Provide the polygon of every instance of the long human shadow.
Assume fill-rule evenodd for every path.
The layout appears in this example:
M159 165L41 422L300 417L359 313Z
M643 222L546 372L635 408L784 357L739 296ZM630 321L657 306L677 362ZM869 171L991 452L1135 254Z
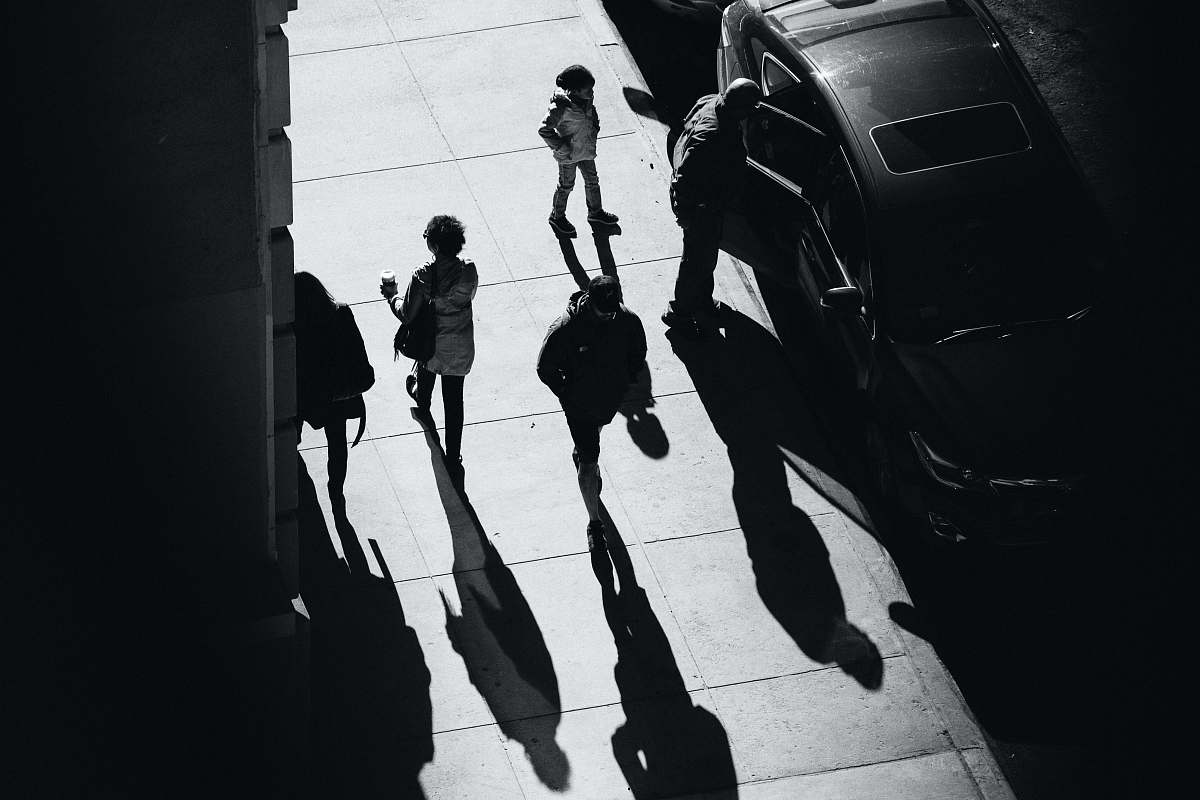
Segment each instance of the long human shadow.
M613 671L626 720L611 736L613 754L635 799L658 798L704 793L711 800L735 800L738 796L736 774L726 731L714 714L692 703L663 628L650 606L645 590L637 584L628 551L608 511L600 505L609 547L592 552L592 567L601 587L604 614L619 655Z
M772 363L783 356L769 348L777 342L746 316L734 311L726 323L726 336L714 335L697 340L670 331L667 337L690 375L713 426L725 444L734 474L732 497L754 571L758 591L766 607L808 657L820 663L834 663L868 689L876 689L882 684L882 660L875 644L846 618L844 602L823 539L807 515L793 504L781 447L819 463L829 458L816 428L802 429L795 416L798 409L789 402L788 374Z
M310 683L312 738L310 797L410 798L417 800L425 797L418 780L421 769L434 758L429 672L415 631L408 625L389 569L375 541L370 542L384 575L378 579L363 569L348 573L334 550L313 481L298 457L301 594L311 618ZM347 535L355 535L348 520L341 520Z
M539 780L554 792L568 789L571 765L555 738L561 718L561 702L555 669L539 626L515 578L493 546L465 492L463 480L447 471L436 431L426 424L424 428L439 496L445 512L452 539L455 599L441 594L448 638L463 661L472 684L484 699L505 736L520 743Z

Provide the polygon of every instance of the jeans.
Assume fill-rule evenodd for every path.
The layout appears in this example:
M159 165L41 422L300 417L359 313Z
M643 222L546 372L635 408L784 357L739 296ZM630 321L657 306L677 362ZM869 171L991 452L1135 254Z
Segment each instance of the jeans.
M598 175L594 159L570 163L559 163L559 181L553 197L552 216L561 217L565 215L569 195L574 187L576 178L576 168L583 176L586 205L589 214L603 210Z
M445 431L444 450L448 458L457 459L461 453L461 442L464 419L463 391L465 376L442 375L442 394L445 419ZM426 409L430 407L433 389L437 375L427 370L422 363L418 370L417 379L417 402L419 407Z
M722 233L724 218L723 213L697 208L683 229L683 249L674 293L674 310L679 314L687 316L710 310L713 304L714 274Z

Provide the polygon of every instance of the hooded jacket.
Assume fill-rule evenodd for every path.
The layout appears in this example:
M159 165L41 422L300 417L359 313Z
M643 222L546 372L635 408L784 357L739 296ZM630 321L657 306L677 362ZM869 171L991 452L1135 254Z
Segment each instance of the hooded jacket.
M478 272L473 262L454 256L445 256L414 270L405 294L394 296L391 301L392 312L404 323L411 323L427 297L431 296L436 323L435 354L424 364L427 370L436 374L459 376L466 376L471 369L475 353L473 333L472 300L478 288ZM431 287L431 280L436 280L436 286Z
M572 98L561 89L557 89L551 98L547 113L538 132L552 150L557 161L566 164L595 159L597 138L600 124L594 102Z
M712 94L700 98L685 119L682 131L672 153L673 168L670 190L673 211L687 213L702 205L714 211L721 211L740 188L747 154L738 122L720 117L722 99L720 95Z
M634 383L645 361L647 346L644 328L638 316L622 304L613 320L603 320L595 316L589 305L587 291L577 291L572 295L563 314L551 324L544 340L537 362L538 377L558 396L565 412L585 416L600 424L606 424L612 420L627 392L629 384Z

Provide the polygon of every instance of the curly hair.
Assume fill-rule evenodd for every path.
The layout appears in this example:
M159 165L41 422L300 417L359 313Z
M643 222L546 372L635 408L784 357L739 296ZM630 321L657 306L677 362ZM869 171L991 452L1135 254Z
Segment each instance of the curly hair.
M578 90L594 86L596 81L591 72L584 66L576 64L566 67L556 78L556 85L567 91Z
M462 222L452 215L436 215L427 223L424 233L424 238L435 246L440 254L453 256L458 254L462 249L465 243L465 227Z

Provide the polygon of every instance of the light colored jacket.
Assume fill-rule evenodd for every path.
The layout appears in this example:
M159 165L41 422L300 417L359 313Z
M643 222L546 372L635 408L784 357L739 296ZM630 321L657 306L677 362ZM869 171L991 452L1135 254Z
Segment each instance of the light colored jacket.
M475 351L474 345L472 301L478 288L478 272L473 262L454 256L445 256L414 270L406 291L393 297L391 303L393 314L404 323L412 322L425 300L432 295L437 331L434 356L424 365L427 370L436 374L466 376L472 367ZM436 285L431 288L431 280L436 280Z
M554 153L555 159L561 163L574 163L587 160L594 160L596 156L596 146L600 124L594 101L573 100L564 90L557 89L552 96L546 116L538 132Z

